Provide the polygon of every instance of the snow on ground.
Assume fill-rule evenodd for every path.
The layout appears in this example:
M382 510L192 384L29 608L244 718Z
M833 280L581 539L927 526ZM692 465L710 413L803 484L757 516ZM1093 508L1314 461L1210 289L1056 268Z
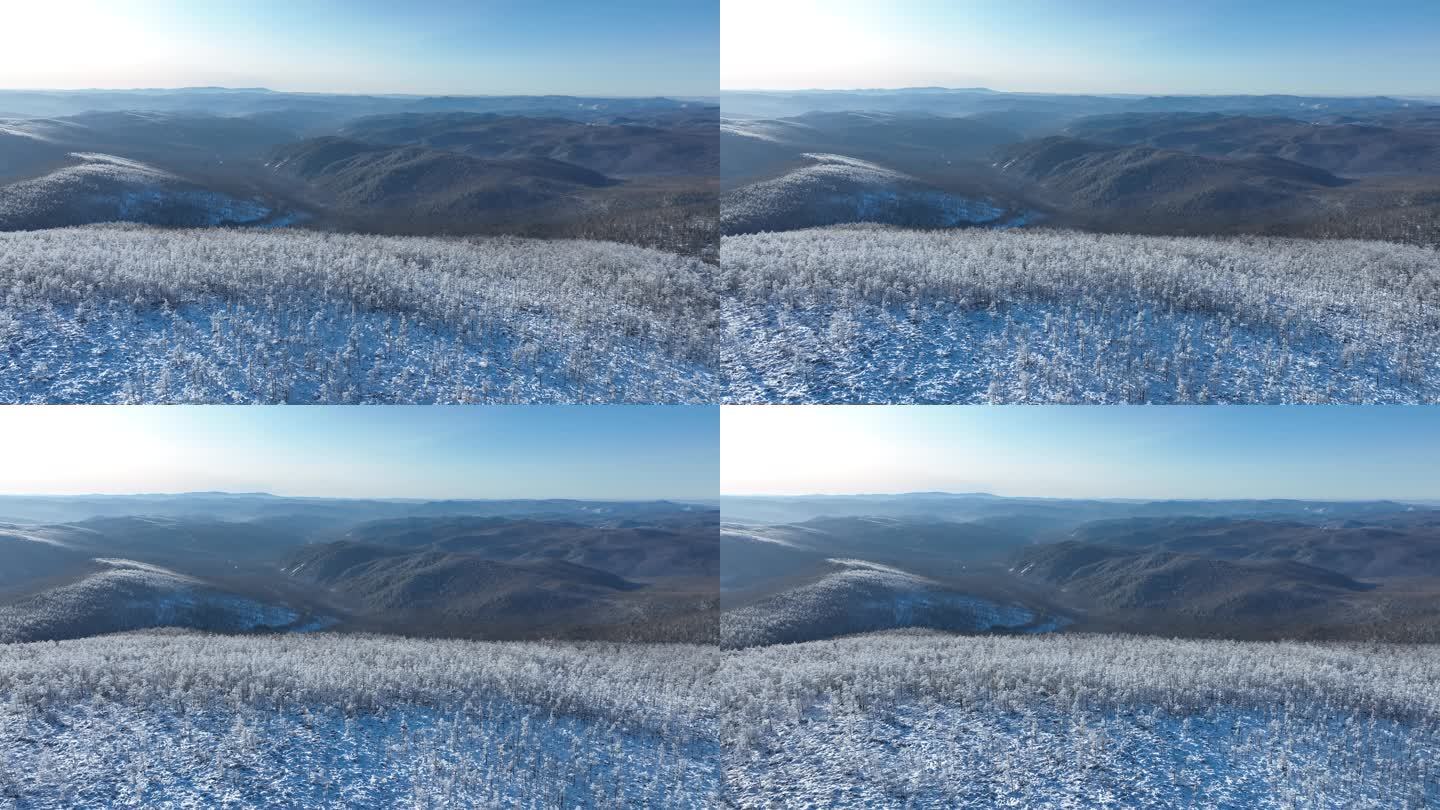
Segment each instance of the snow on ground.
M904 631L718 653L706 646L435 641L368 636L234 636L157 632L0 647L0 807L146 806L421 807L1026 807L1425 808L1440 800L1440 646L1202 641L1113 636L962 636Z
M753 120L729 118L721 117L720 132L740 137L776 143L781 143L790 139L798 132L813 131L813 127L798 121L788 120Z
M720 535L751 541L799 549L804 547L788 539L767 534L764 528L739 527L722 525Z
M150 633L8 647L0 658L0 807L53 808L82 806L271 807L713 807L719 788L719 755L713 702L703 688L714 671L714 649L679 645L479 643L327 635L239 637Z
M9 538L61 548L69 547L66 543L56 538L34 533L29 527L23 528L9 524L0 524L0 538Z
M495 239L457 240L249 230L165 230L115 225L0 234L0 285L9 293L0 306L0 402L104 402L714 402L718 396L710 363L716 302L706 267L699 261L657 251L603 242Z
M1097 636L971 637L894 633L726 652L719 674L727 802L738 807L1315 808L1424 808L1440 799L1440 647L1189 641Z
M907 231L867 225L727 237L722 241L722 370L727 402L821 403L1188 402L1436 402L1440 394L1440 250L1379 242L1224 238L1137 237L1050 231Z
M130 176L152 178L173 178L174 175L139 161L103 153L81 152L71 152L69 156L80 160L88 164L102 166L111 166L123 169L129 170Z
M120 558L94 558L94 562L120 570L130 570L153 574L177 583L193 583L199 581L194 578L157 565Z

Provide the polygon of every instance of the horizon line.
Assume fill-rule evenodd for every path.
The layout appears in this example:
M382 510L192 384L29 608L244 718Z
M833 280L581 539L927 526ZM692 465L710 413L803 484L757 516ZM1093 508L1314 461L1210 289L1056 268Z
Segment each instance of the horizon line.
M1391 497L1350 498L1302 497L1269 497L1259 496L1237 497L1193 497L1109 496L1003 495L983 491L953 492L939 490L916 490L912 491L780 494L768 493L721 493L720 498L848 498L923 496L966 497L985 497L999 499L1032 500L1091 501L1130 501L1153 502L1169 501L1192 502L1239 501L1243 502L1280 501L1339 503L1393 502L1402 504L1431 503L1440 503L1440 496L1416 498Z
M125 93L151 92L218 91L304 95L409 98L497 98L542 97L604 99L657 99L680 100L717 98L713 96L669 93L603 95L560 92L451 93L360 91L282 90L262 86L232 87L220 85L184 85L171 87L128 87L118 88L96 87L67 88L53 87L18 87L0 86L0 92L43 93L89 93L102 92Z
M260 491L191 490L174 492L139 492L117 493L96 492L76 493L30 493L0 492L0 498L114 498L175 497L205 495L215 495L235 497L267 497L281 499L307 500L398 501L425 502L464 501L489 502L512 501L560 501L638 503L663 502L689 502L713 500L719 496L616 497L537 496L487 497L435 497L389 496L311 495L291 495Z
M810 87L789 89L757 87L726 87L722 85L720 92L788 93L836 93L925 91L955 93L964 92L1009 95L1093 96L1100 97L1166 98L1181 97L1216 98L1231 96L1252 97L1285 96L1336 99L1388 98L1395 99L1440 99L1440 88L1432 95L1381 93L1334 94L1295 92L1168 92L1070 91L1024 90L1000 90L985 86L952 87L925 85L913 85L882 87Z

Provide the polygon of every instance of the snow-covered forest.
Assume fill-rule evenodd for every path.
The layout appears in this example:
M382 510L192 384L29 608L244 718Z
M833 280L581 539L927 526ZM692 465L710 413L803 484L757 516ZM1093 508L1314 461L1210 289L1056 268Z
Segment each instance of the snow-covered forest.
M996 225L1013 222L1019 214L1008 212L986 199L961 197L927 185L907 175L873 163L841 155L807 153L802 158L814 162L781 176L746 185L723 195L720 224L723 233L734 234L819 226L849 222L881 222L919 227L954 227L977 224Z
M37 229L92 222L144 222L195 227L262 224L275 213L258 199L241 199L191 184L179 177L145 163L101 153L72 153L69 157L80 162L56 170L44 176L0 186L0 231Z
M725 652L716 683L721 716L727 799L738 806L907 807L1099 807L1425 808L1440 799L1440 647L1170 640L1121 636L954 636L915 630Z
M720 617L720 638L722 647L733 648L800 641L898 627L927 627L964 632L1051 632L1059 627L1058 621L1038 616L1022 605L1003 604L947 589L938 582L885 565L854 559L830 559L836 570L811 582L764 597L756 602L725 610Z
M165 230L132 225L109 225L0 234L0 402L323 402L328 403L453 402L714 402L716 395L712 358L717 307L711 267L700 260L616 243L570 240L412 238L233 229Z
M448 641L331 634L225 636L179 631L149 631L68 641L5 645L0 660L0 807L153 806L162 801L201 806L632 807L798 806L945 808L965 806L1074 807L1424 808L1440 800L1440 646L1232 642L1109 635L968 636L909 630L727 651L699 645Z
M156 631L68 641L5 646L0 657L0 807L44 808L117 806L454 807L714 807L720 787L716 705L712 685L718 654L713 647L674 645L487 643L328 635L226 636Z
M1143 237L1046 230L914 231L859 225L725 237L721 248L722 370L728 402L1166 403L1440 402L1440 249L1381 242L1260 238Z

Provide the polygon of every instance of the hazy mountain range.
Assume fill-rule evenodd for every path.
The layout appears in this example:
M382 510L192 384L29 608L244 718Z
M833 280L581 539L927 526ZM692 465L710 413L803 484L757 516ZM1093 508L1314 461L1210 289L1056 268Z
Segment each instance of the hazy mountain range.
M607 238L697 254L713 248L718 158L718 109L712 101L651 98L361 96L283 93L257 89L192 88L176 90L94 91L0 91L0 229L15 230L114 221L172 225L302 226L332 230L429 235L500 233ZM106 162L107 176L96 178L95 162Z
M1003 93L980 89L915 88L871 91L723 92L721 148L724 230L732 234L861 221L920 227L1009 226L1036 222L1104 231L1166 233L1257 233L1306 236L1340 236L1428 241L1440 240L1440 106L1429 100L1382 97L1219 96L1124 96ZM844 189L807 182L806 173L816 152L865 161L893 177L875 174ZM952 216L957 198L979 206L979 216ZM928 189L930 211L916 209L914 187ZM798 212L817 206L827 212L820 218L797 219ZM875 201L899 198L913 204L876 205Z
M65 638L166 625L221 631L383 630L402 634L478 638L597 637L645 640L702 640L715 634L718 514L710 505L669 502L346 500L278 497L260 494L193 493L176 496L0 497L0 637L7 641Z
M1398 641L1435 640L1436 596L1440 594L1440 509L1391 501L1126 501L1007 498L978 494L921 493L906 495L811 497L739 497L722 499L721 582L726 641L740 645L780 640L796 641L895 626L1014 632L1050 632L1061 628L1239 638L1381 638Z

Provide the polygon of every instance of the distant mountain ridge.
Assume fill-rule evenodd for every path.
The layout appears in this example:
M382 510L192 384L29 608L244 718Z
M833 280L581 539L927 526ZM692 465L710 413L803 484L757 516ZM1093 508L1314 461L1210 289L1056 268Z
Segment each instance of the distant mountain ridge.
M719 169L718 105L694 99L551 96L374 96L199 88L143 91L0 91L0 232L112 222L134 222L172 227L278 227L386 235L449 236L500 235L618 241L697 257L717 252L715 179ZM147 165L155 172L104 184L88 175L76 182L71 154L102 154Z
M909 579L904 604L936 605L941 592L1020 610L1031 618L1023 622L972 628L966 632L1030 632L1029 628L1253 639L1310 638L1416 641L1440 639L1440 509L1392 501L1220 500L1095 500L919 493L869 496L724 497L721 502L722 596L731 640L758 639L808 640L887 626L963 630L932 613L899 612L882 622L880 591L842 587L833 578L834 558L852 559L927 580L923 587Z
M65 513L68 522L0 523L0 640L40 640L155 627L184 627L221 632L289 632L319 628L469 638L526 638L549 637L713 641L718 631L718 512L704 504L565 500L432 501L301 498L214 492L148 496L0 497L6 509Z
M421 112L442 110L556 115L586 120L599 116L674 110L694 106L695 102L658 97L617 98L560 95L494 96L434 95L380 95L283 92L265 89L185 88L142 90L0 90L0 110L14 114L37 117L70 115L90 111L138 110L199 112L223 115L243 115L303 108L323 110L337 119L397 112Z
M726 91L721 97L722 212L729 235L792 230L840 222L870 222L919 228L1034 225L1110 233L1185 235L1244 234L1369 239L1440 245L1440 104L1389 97L1135 95L1012 93L928 87L922 90ZM973 216L947 222L938 204L924 216L902 216L866 203L887 192L868 183L783 196L773 186L797 175L806 153L823 153L859 160L905 176L911 182L969 200L985 200L1010 215L994 223ZM854 214L816 218L810 209L838 208L843 199Z

